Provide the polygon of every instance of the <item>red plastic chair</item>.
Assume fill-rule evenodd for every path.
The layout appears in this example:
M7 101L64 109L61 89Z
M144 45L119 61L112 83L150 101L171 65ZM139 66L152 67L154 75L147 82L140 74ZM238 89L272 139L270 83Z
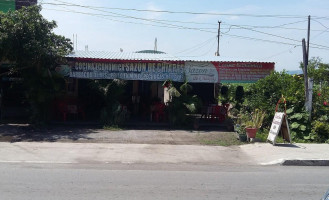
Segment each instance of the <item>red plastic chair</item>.
M161 118L163 121L165 117L165 111L164 113L165 108L165 104L161 103L159 103L155 105L155 109L154 116L156 122L159 122Z
M219 122L221 122L225 121L227 113L227 110L225 106L221 106L217 105L218 106L214 106L213 109L212 121L214 122L216 118L217 119L218 119Z
M61 116L64 122L65 120L66 122L68 112L67 105L66 103L62 102L61 101L58 105L58 109L59 113Z

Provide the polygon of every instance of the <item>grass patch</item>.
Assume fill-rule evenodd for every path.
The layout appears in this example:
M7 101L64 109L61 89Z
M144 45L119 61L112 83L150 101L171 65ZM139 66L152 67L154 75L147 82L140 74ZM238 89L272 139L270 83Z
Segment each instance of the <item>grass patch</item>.
M201 144L205 145L218 146L226 146L239 145L244 144L242 141L241 143L237 137L236 133L232 132L217 132L215 133L207 133L198 135L200 143Z
M103 126L103 129L111 131L119 131L124 129L116 125L112 125L114 126Z
M269 132L268 130L265 130L257 132L256 137L258 139L262 142L267 142L267 139ZM283 138L281 136L277 136L276 141L276 143L284 143Z

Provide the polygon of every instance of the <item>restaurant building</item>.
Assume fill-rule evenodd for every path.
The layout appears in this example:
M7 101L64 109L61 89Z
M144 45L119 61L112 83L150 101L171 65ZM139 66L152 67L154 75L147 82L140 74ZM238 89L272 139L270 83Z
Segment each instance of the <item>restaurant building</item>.
M222 83L252 83L270 74L274 69L274 62L242 61L213 56L213 57L194 58L180 57L167 54L162 52L149 50L151 51L145 51L128 53L124 52L80 51L75 51L66 57L68 61L68 65L63 65L56 70L66 76L68 92L71 96L78 99L74 102L81 101L84 92L84 88L89 80L111 80L115 79L124 80L127 84L124 96L121 103L127 106L129 110L137 115L144 111L146 106L152 104L152 101L156 100L166 104L170 99L167 88L162 86L165 81L170 80L178 85L186 81L192 85L194 94L201 98L203 104L208 104L217 103L218 91L218 85ZM93 107L90 102L85 100L82 104L87 108Z

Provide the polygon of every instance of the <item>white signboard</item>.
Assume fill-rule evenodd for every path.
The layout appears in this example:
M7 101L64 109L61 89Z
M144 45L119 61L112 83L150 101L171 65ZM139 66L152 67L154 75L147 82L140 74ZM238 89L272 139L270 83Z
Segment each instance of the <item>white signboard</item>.
M185 65L185 71L186 77L189 82L196 82L211 83L215 83L219 82L218 77L218 73L215 67L212 63L208 62L186 62Z
M274 117L272 123L267 140L270 141L275 145L275 143L276 139L280 132L284 140L285 140L291 143L291 139L290 132L288 124L288 121L286 116L285 113L281 112L276 112Z

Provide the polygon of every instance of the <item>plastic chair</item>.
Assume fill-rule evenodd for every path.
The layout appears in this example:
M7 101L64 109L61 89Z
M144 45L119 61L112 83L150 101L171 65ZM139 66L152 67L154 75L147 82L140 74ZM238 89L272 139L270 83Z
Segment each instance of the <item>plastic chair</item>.
M65 120L66 122L68 112L67 105L66 103L62 102L61 101L58 105L58 109L59 113L61 116L64 122Z
M160 104L156 104L155 107L154 117L156 122L159 122L160 121L160 117L163 121L165 117L165 111L164 113L165 108L165 104L159 103Z

